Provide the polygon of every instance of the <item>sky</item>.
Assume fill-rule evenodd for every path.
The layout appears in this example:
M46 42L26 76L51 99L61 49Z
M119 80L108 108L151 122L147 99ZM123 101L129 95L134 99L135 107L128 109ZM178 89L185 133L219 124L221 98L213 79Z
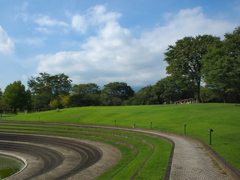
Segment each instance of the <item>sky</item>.
M188 36L194 36L208 34L224 38L224 33L231 33L234 29L240 25L240 0L143 0L50 0L0 0L0 87L3 92L7 85L19 80L27 87L27 82L29 78L39 76L39 73L44 72L54 75L61 73L67 74L74 84L96 83L97 85L102 86L111 82L125 82L133 88L142 87L149 85L153 85L159 80L167 76L166 69L167 64L164 60L164 53L169 45L173 45L178 40Z

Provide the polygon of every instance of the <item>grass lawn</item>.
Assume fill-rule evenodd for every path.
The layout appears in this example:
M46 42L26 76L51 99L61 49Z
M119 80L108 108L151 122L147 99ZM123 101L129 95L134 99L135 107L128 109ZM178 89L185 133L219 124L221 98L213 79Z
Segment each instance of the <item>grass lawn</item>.
M240 169L240 160L239 156L240 142L240 106L236 106L235 104L186 104L182 105L166 105L132 106L106 107L87 107L63 109L58 112L56 110L37 113L23 114L4 119L15 120L37 121L52 122L79 123L85 124L114 125L127 127L131 127L135 124L137 128L150 128L151 121L153 129L180 133L184 134L184 124L186 124L186 131L187 135L193 136L202 140L209 144L209 134L208 129L213 129L212 138L212 143L211 147L238 169Z

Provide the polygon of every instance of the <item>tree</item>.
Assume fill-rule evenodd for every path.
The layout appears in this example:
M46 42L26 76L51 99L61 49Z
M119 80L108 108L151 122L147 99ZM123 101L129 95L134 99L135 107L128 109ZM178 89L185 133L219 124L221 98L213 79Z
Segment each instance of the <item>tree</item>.
M68 108L69 106L70 94L66 95L59 95L60 100L61 104L64 108Z
M83 95L81 94L74 94L70 96L69 101L69 106L72 107L79 107L84 106L83 101Z
M25 109L29 111L32 110L32 104L33 106L32 101L32 95L30 90L28 88L25 92L26 96L26 103L24 107Z
M3 95L1 88L0 89L0 101L2 99L2 95Z
M0 112L1 116L0 114L1 117L5 109L6 111L8 107L8 105L1 100L0 101Z
M202 87L204 86L201 86L201 90L200 97L202 103L209 102L220 102L220 100L218 92L214 89L207 87L209 86Z
M141 89L136 93L135 92L134 96L129 99L130 100L124 101L124 105L144 105L155 104L159 103L154 99L153 90L153 86L151 85L149 85Z
M123 82L111 82L111 83L104 85L104 87L102 91L101 90L101 95L102 103L105 105L110 105L110 106L114 105L114 106L118 105L122 105L124 101L129 99L130 98L134 95L134 92L132 88L125 83Z
M72 91L73 95L75 98L80 100L82 102L80 103L76 103L82 106L93 106L100 105L100 94L101 92L98 85L94 83L89 83L87 84L82 84L76 85L76 84L72 87ZM75 102L74 100L73 102Z
M3 95L3 102L4 102L8 105L13 109L15 113L17 113L17 109L23 109L23 107L27 104L27 100L26 96L25 87L21 82L22 81L15 81L14 83L7 86Z
M202 70L203 63L202 60L203 57L207 52L208 47L212 45L215 41L220 41L219 37L214 37L210 35L204 35L202 36L200 35L196 37L186 37L176 42L176 45L170 45L165 53L164 52L165 56L164 62L165 60L168 64L168 65L166 69L168 74L171 74L178 84L183 84L187 85L188 90L189 89L193 88L196 93L197 102L198 100L199 102L200 94L200 87L202 80L203 75Z
M191 88L187 89L184 87L186 87L184 84L176 83L176 81L172 76L168 76L160 80L154 85L153 90L154 96L160 104L165 103L163 102L170 103L181 99L185 99L193 97L193 93L194 94Z
M203 68L204 76L204 81L210 86L214 89L221 91L224 103L227 99L227 95L231 92L237 91L240 92L240 26L233 31L233 33L229 33L225 34L225 40L217 42L212 46L208 48L208 53L203 57L204 64Z
M49 103L51 104L49 104L52 109L61 108L61 104L59 100L55 99L54 99Z
M28 85L34 95L35 101L35 107L42 108L42 107L47 108L49 104L52 100L57 99L59 95L68 95L71 88L71 84L72 80L70 80L68 76L64 74L51 75L47 73L40 73L40 77L31 77L28 82Z

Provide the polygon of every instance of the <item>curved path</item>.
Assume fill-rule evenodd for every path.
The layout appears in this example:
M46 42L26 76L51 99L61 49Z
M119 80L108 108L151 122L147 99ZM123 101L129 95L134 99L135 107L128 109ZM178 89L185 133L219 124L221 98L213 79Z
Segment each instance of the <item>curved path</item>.
M187 139L180 137L172 135L161 134L157 132L158 133L154 133L165 137L170 139L174 142L175 146L173 155L172 160L171 170L169 179L174 180L227 180L229 179L227 175L222 172L219 167L203 148L198 146L197 144Z
M102 126L89 125L69 124L64 124L64 125L81 127L90 128L109 129L113 130L133 132L143 134L160 138L169 141L173 141L174 148L173 155L170 162L169 175L165 177L166 179L177 180L203 180L201 179L208 180L216 180L214 179L222 180L229 179L227 175L223 173L217 165L204 149L200 147L192 141L182 137L177 136L173 134L167 134L163 132L139 129L127 128L118 127ZM78 179L78 176L73 176L78 171L73 171L73 173L66 176L60 176L60 179L66 179L69 177L73 177L70 179ZM86 176L86 179L93 179L98 176L92 175L97 172L91 171L85 171L92 176ZM24 134L18 141L24 142L26 138ZM52 137L49 140L49 144L54 144L60 146L57 143L50 140ZM96 148L92 148L98 152L100 157L101 152ZM56 125L55 123L41 123L43 124ZM92 165L98 161L95 161L90 165L83 168L84 169ZM25 122L29 124L34 124L34 122ZM104 144L98 146L98 148L106 145ZM114 158L118 161L120 156ZM87 143L83 145L89 146L87 141ZM109 159L104 159L106 160L105 165ZM117 152L115 148L114 152ZM4 122L9 122L8 120ZM40 139L39 143L41 141L41 137Z

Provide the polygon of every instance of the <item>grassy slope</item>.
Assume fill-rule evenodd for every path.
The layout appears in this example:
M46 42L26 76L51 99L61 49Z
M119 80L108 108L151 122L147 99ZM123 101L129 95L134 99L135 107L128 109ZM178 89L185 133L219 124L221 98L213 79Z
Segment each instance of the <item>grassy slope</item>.
M233 104L188 104L184 105L166 105L144 106L132 106L110 107L88 107L64 109L59 112L55 111L51 111L17 116L9 118L8 119L44 121L57 122L79 123L91 124L114 125L116 120L117 126L121 126L132 127L135 123L138 128L150 128L150 122L152 122L153 129L161 130L179 133L183 133L184 126L182 125L187 124L187 134L201 139L207 143L209 143L209 134L208 129L213 129L214 131L212 135L212 148L214 149L238 169L240 169L239 148L240 150L240 120L238 119L240 116L240 107Z

